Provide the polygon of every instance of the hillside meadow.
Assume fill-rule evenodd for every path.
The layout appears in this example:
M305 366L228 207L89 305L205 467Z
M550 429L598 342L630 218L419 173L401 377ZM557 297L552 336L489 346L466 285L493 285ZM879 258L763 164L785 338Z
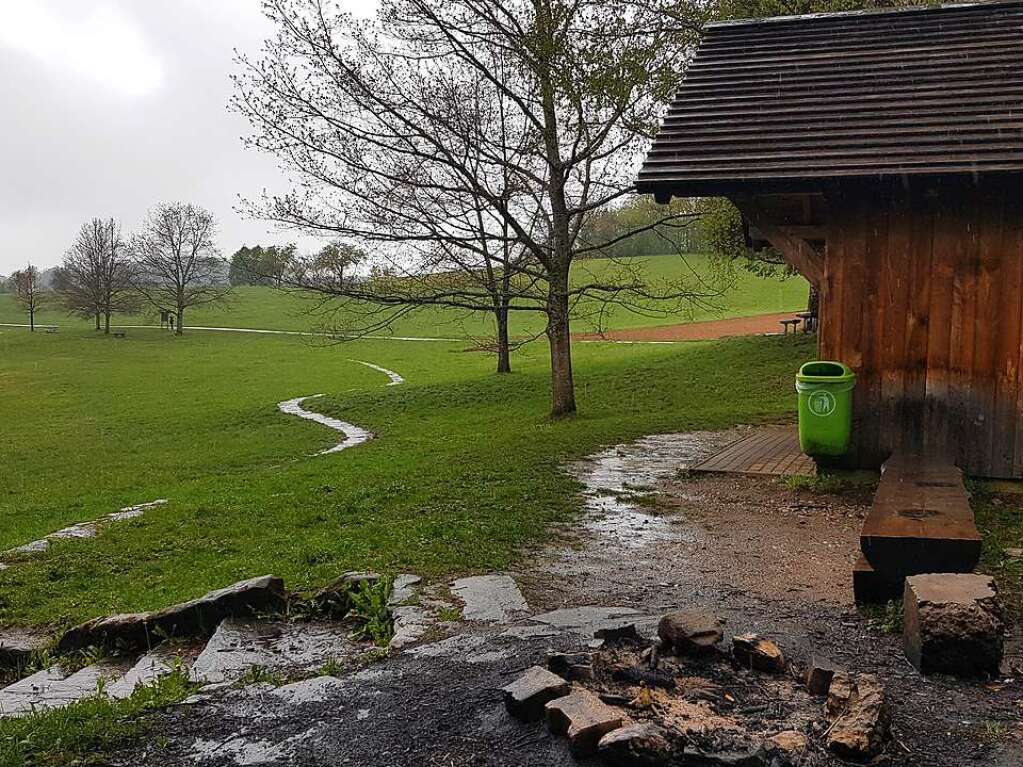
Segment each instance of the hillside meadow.
M576 344L575 355L580 414L561 423L548 420L549 374L545 343L530 343L515 352L511 376L494 375L492 356L475 351L464 326L449 333L438 312L407 317L399 335L452 337L449 341L364 340L335 344L307 337L194 331L178 337L157 328L128 328L124 338L103 337L85 323L60 317L58 334L0 326L0 520L0 550L10 549L74 523L97 519L124 506L166 497L170 502L136 519L111 525L94 539L56 541L46 553L6 558L11 566L0 572L0 624L65 625L102 614L160 607L246 577L273 572L295 588L314 588L348 569L410 570L436 576L507 566L523 546L541 539L550 524L568 518L579 509L574 482L559 468L564 461L648 433L771 420L792 414L791 374L814 350L803 336L665 345ZM192 317L210 325L304 330L310 327L299 298L262 288L240 290L229 311ZM279 400L323 393L306 406L369 429L376 439L338 454L312 455L338 442L336 431L278 412ZM805 284L759 280L736 287L724 316L800 305ZM389 378L359 361L396 371L407 380L403 386L386 386ZM5 296L3 321L16 319Z
M632 311L625 307L612 307L602 316L607 328L618 329L656 326L687 322L805 309L809 285L801 278L765 279L740 269L723 272L708 256L693 255L683 258L669 255L631 260L652 286L683 285L700 297L696 302L645 307L644 312ZM333 317L320 311L319 301L302 294L259 287L238 287L224 306L194 308L186 313L186 325L307 331L322 323L345 322L344 317ZM401 336L477 337L493 331L489 316L442 308L423 308L397 320L385 333ZM603 259L579 260L573 267L573 277L576 283L617 270L617 263ZM37 323L72 327L90 328L90 320L70 316L53 304L37 314ZM532 337L543 330L543 318L536 313L513 312L512 333ZM10 294L0 294L0 323L26 323L28 318ZM595 328L594 317L599 307L595 301L584 301L577 307L576 332L588 332ZM137 315L115 315L113 323L123 325L158 324L158 314L148 310Z

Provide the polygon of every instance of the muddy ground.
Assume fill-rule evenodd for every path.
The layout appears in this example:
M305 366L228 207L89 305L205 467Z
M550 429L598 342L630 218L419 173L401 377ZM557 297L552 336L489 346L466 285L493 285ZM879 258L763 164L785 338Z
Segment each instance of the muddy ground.
M975 682L920 676L902 655L899 636L885 633L854 609L851 598L851 569L870 493L819 495L767 478L689 475L678 471L741 434L735 433L667 436L608 451L572 469L586 486L587 514L558 532L555 541L526 555L514 575L534 612L584 605L632 607L653 618L670 609L698 607L714 610L728 620L727 633L754 631L774 639L796 665L818 652L851 671L876 673L883 681L894 711L894 741L876 764L958 767L974 764L1008 767L1023 764L1023 685L1018 677L1018 645L1007 665L1011 681ZM460 624L456 637L424 656L406 652L349 675L318 699L284 705L270 688L254 687L161 714L147 743L115 758L114 765L228 765L249 764L405 766L576 765L563 743L548 736L542 726L517 724L504 713L499 689L521 670L542 660L548 648L575 648L587 638L578 634L518 631L516 638L503 635L508 627ZM832 765L841 763L817 746L807 764Z

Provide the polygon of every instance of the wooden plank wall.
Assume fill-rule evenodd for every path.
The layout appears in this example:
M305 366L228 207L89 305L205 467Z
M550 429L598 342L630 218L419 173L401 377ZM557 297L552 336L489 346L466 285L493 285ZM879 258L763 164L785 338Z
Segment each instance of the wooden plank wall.
M896 449L945 455L971 475L1023 479L1023 399L1021 347L1023 337L1023 180L891 189L843 186L829 193L828 240L821 297L820 357L844 361L859 373L855 396L855 452L850 462L860 467L876 467Z

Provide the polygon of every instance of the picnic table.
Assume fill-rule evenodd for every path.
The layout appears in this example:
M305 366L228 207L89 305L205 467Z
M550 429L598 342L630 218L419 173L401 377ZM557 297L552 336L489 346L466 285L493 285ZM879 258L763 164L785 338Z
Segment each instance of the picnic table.
M780 320L780 323L783 327L783 334L788 334L790 326L794 335L797 332L798 324L803 321L797 317L796 318Z

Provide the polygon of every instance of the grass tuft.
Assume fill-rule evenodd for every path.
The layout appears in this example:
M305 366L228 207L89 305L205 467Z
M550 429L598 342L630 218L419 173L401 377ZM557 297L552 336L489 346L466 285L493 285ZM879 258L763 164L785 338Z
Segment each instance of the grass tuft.
M61 767L72 764L93 765L108 763L104 756L137 739L147 729L146 715L184 699L198 686L190 682L184 667L179 667L172 672L161 677L151 686L138 688L128 699L114 701L95 695L60 709L44 711L20 718L0 719L0 767Z

